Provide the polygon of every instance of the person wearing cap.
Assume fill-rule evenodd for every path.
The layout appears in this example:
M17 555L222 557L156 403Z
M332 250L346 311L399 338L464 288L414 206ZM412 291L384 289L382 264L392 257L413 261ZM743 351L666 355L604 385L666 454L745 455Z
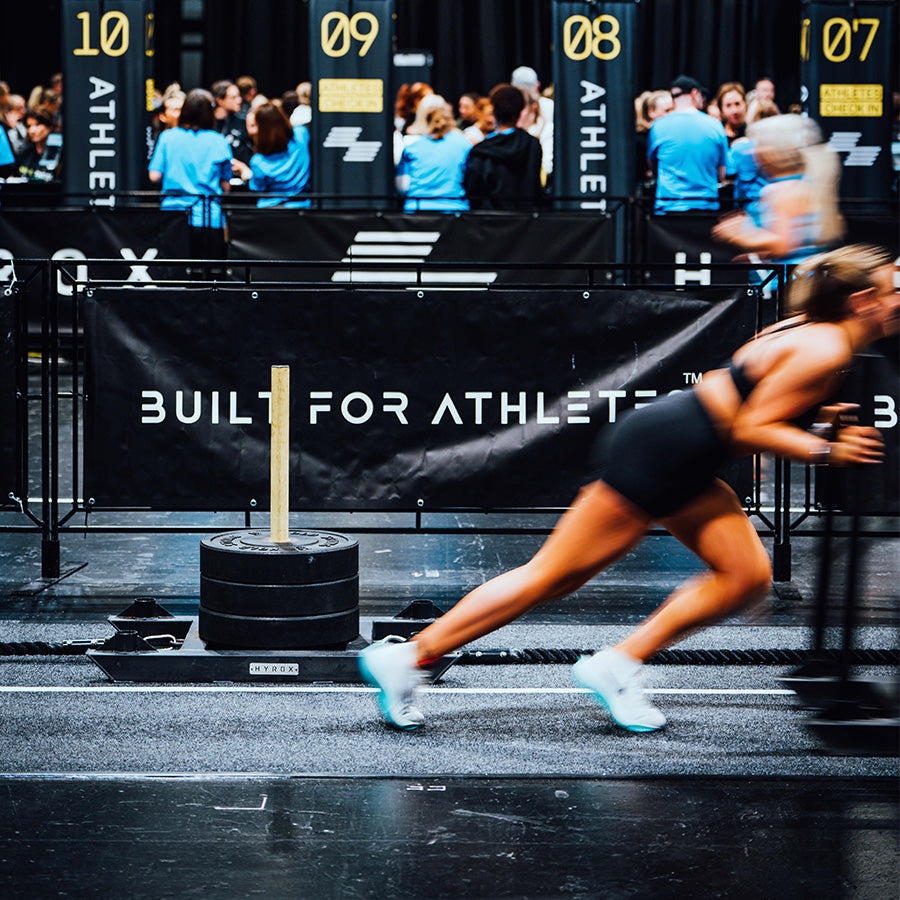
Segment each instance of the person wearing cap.
M536 99L540 112L540 117L534 124L527 128L528 133L538 138L541 144L542 152L542 166L544 174L548 179L552 174L553 166L554 119L554 100L540 94L540 84L537 73L533 68L526 66L519 66L512 72L510 84L524 90Z
M728 141L721 122L701 113L705 89L694 79L683 74L673 81L670 90L674 105L673 112L654 121L650 129L648 141L648 158L657 175L655 212L659 214L677 211L719 208L718 185L724 179L728 148Z

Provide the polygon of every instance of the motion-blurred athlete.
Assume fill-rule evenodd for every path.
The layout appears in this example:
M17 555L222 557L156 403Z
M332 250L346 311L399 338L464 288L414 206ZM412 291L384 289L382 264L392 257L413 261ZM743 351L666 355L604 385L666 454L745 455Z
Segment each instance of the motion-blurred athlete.
M764 452L815 464L878 463L883 447L877 430L854 425L835 429L831 440L790 423L834 394L854 355L875 340L897 331L900 305L888 256L873 248L854 246L819 255L798 266L790 297L796 315L769 328L736 351L727 367L706 373L692 391L670 395L624 416L612 431L594 481L585 486L532 561L482 584L407 643L390 637L367 648L359 655L363 677L378 688L380 705L389 723L402 730L420 727L424 717L416 705L422 665L512 621L539 604L568 595L637 545L652 522L658 522L710 567L675 590L665 603L620 644L579 660L573 667L574 682L588 689L621 727L633 731L654 731L665 726L665 716L646 699L641 682L641 666L664 647L766 595L772 574L767 553L733 491L714 474L729 459ZM834 416L841 407L828 407L819 417Z

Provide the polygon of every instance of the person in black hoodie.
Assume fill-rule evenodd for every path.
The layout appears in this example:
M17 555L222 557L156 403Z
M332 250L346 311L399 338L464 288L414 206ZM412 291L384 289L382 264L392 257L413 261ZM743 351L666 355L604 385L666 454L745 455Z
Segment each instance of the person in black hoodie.
M215 100L215 126L217 131L224 136L232 151L233 158L247 165L255 150L246 130L246 117L241 116L241 92L237 85L229 80L223 79L214 83L210 90Z
M472 209L493 210L531 209L540 201L542 149L539 140L516 126L525 105L525 97L519 89L509 84L500 84L490 94L497 129L473 148L469 155L464 181L466 193Z

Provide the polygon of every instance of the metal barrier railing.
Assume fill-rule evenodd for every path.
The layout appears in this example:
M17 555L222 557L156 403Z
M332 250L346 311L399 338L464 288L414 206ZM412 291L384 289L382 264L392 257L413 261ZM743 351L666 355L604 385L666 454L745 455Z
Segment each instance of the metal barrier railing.
M89 281L71 261L16 260L17 280L5 289L14 305L16 487L8 498L0 498L0 507L20 514L25 523L0 523L0 532L24 531L41 534L42 575L46 578L60 577L60 535L111 532L154 533L209 533L209 526L121 525L96 525L89 522L90 513L99 512L81 492L84 373L79 341L78 293L94 286L122 285L124 280L103 278L103 272L122 266L122 260L88 260ZM746 511L760 521L764 534L772 538L776 582L791 580L791 540L803 524L819 514L810 489L811 472L805 469L806 492L799 518L793 519L790 462L777 460L774 466L771 503L763 498L760 457L754 458L753 494L745 500ZM166 285L192 287L253 286L253 270L259 267L275 272L304 265L321 269L322 264L278 261L227 263L217 260L146 260L149 267L183 272L183 277L167 279ZM741 287L756 304L758 327L768 318L779 315L788 273L784 266L773 266L766 281L751 284L748 277L755 267L735 264L709 264L712 270L736 272L733 283L715 286L716 290ZM641 283L648 265L585 263L572 267L583 275L585 289L597 287L626 290ZM40 393L31 393L27 354L27 296L32 289L41 292ZM40 407L40 513L28 494L33 471L28 424L29 412L37 403ZM428 524L420 510L411 510L415 522L410 526L353 527L356 532L453 534L469 528ZM558 513L562 510L492 509L458 509L449 510L431 509L429 513L484 514ZM551 530L531 524L521 527L478 526L475 531L497 534L543 534ZM60 450L61 403L70 403L71 427L68 451ZM416 266L420 285L424 273L450 272L462 265L471 270L473 264L420 264ZM60 332L60 308L67 304L74 332L64 340ZM65 494L60 489L60 452L69 453L68 478ZM72 379L66 390L60 390L61 358L68 355L66 379ZM521 290L528 285L497 285L489 290ZM775 297L765 302L762 291L771 283ZM243 527L251 527L251 508L244 511ZM651 286L663 289L677 289L678 285L660 282ZM348 288L371 289L373 285L355 284ZM74 523L75 516L85 515L84 525ZM671 266L650 266L658 271L671 271ZM532 263L535 272L547 266L543 263ZM71 289L68 295L60 294L60 285ZM133 512L124 507L110 508L124 513ZM807 528L801 533L818 533ZM895 535L882 529L881 535Z

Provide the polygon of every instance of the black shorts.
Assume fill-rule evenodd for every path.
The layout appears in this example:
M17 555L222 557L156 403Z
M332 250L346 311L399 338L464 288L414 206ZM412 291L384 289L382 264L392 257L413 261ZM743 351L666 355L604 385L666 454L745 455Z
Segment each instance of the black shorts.
M630 411L598 440L592 453L591 466L594 474L652 517L662 518L672 514L712 485L718 470L731 458L727 448L694 390L670 395L642 408Z

